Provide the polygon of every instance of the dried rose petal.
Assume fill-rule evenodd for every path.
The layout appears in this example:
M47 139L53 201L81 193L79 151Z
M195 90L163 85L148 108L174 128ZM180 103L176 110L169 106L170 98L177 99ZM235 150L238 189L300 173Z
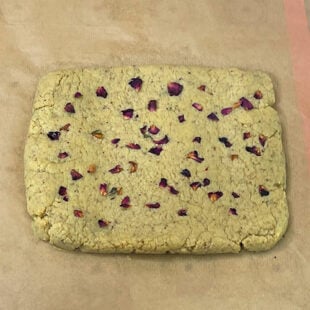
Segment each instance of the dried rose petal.
M226 107L228 108L224 108L221 110L221 114L225 116L229 114L233 111L233 108L231 107Z
M61 152L58 154L58 158L63 159L69 156L70 155L66 152Z
M89 165L87 172L89 173L93 173L96 172L96 165L94 164L90 164L92 165Z
M122 195L123 191L123 188L121 187L119 188L117 188L117 195Z
M231 160L239 159L238 158L238 154L232 154L231 156Z
M199 182L194 182L190 184L190 187L195 191L203 185Z
M158 133L159 133L160 129L154 125L152 125L148 128L148 132L155 135Z
M152 209L156 209L160 207L160 203L156 202L157 203L146 203L145 206Z
M206 85L201 85L196 89L203 91L207 90L206 89Z
M81 92L76 92L74 95L75 98L79 98L83 96Z
M108 94L106 90L103 86L101 86L97 88L96 93L97 96L100 97L106 98L108 95Z
M148 110L151 112L153 112L157 110L157 101L155 100L150 100L148 104Z
M92 132L91 131L91 135L96 138L99 139L103 139L104 137L103 132L102 134L101 130L96 130Z
M198 103L193 103L192 106L193 107L197 110L200 111L204 110L203 109L202 105Z
M232 196L235 198L239 198L241 196L235 192L232 192Z
M254 94L254 98L259 100L263 98L263 95L261 91L259 90L257 90Z
M113 144L117 144L120 140L119 138L115 138L111 140L112 145Z
M80 210L74 210L73 212L75 217L81 218L85 216L84 215L82 211Z
M175 82L171 82L167 84L167 89L170 96L176 96L180 95L183 89L183 86L180 84Z
M225 137L221 137L220 136L219 141L225 145L225 147L229 148L230 147L233 145L228 141L229 140Z
M140 131L144 136L147 130L147 126L146 125L144 126L141 128L140 127Z
M251 137L251 133L249 132L244 132L243 135L243 140L245 140Z
M83 176L83 175L79 173L79 172L74 169L72 169L70 173L72 178L72 180L78 180L82 178Z
M130 200L129 196L125 196L122 200L120 206L123 208L129 208L130 206Z
M60 196L64 196L67 195L67 188L63 186L60 186L58 192L58 193Z
M69 127L72 125L69 123L66 124L59 129L60 130L69 131Z
M163 138L159 140L153 140L153 144L154 143L159 145L166 144L169 142L169 139L167 135L165 135L164 138Z
M189 170L187 169L183 169L181 172L182 175L188 178L192 177L191 176L191 174Z
M262 197L264 196L268 196L269 195L269 191L262 185L259 185L259 192Z
M181 209L179 210L178 210L177 214L180 216L187 216L187 210L185 209Z
M138 165L137 163L133 161L129 161L130 167L130 173L133 173L137 171Z
M64 196L63 199L64 201L68 202L69 200L68 196Z
M230 208L229 211L230 214L233 215L237 216L238 214L237 215L237 210L234 208Z
M255 154L257 156L261 156L261 152L259 148L255 146L250 146L252 147L246 146L246 148L245 148L247 152Z
M213 202L214 202L223 196L223 193L219 191L215 192L209 192L208 195L209 199Z
M167 179L165 178L161 178L159 185L160 187L165 188L167 187Z
M168 186L169 192L172 194L176 195L180 192L178 191L172 186Z
M137 78L132 78L128 84L138 92L141 90L143 81L142 80L140 77L135 77Z
M213 121L219 121L219 119L216 114L212 112L213 113L211 113L206 117L209 119Z
M260 144L264 147L267 139L267 137L262 134L259 135L259 140Z
M64 108L65 111L69 113L75 113L75 111L74 107L72 103L67 103Z
M252 110L254 108L252 103L247 99L244 97L243 97L239 99L239 101L242 107L246 110Z
M130 109L126 109L121 111L123 115L123 118L126 120L128 120L132 118L133 117L134 109L128 108Z
M48 132L47 136L52 140L59 140L59 138L61 134L59 131L52 131Z
M102 196L106 196L108 193L107 188L107 184L105 183L101 184L100 183L99 188L100 193Z
M161 146L154 146L156 147L152 147L149 151L149 152L158 156L159 156L163 149Z
M179 122L181 123L185 121L185 119L184 115L179 115L178 118Z
M126 144L126 147L130 149L135 149L136 150L141 149L141 146L138 144L133 143L130 143Z
M210 185L211 182L210 181L208 178L204 178L203 181L203 186L207 186Z
M115 167L109 170L108 171L113 174L119 173L124 170L123 169L120 165L116 165Z
M200 163L205 160L203 159L205 158L200 158L197 151L195 151L197 150L193 151L189 153L188 153L186 157L194 160Z
M196 137L191 141L194 142L201 143L201 137Z
M102 219L100 219L99 221L98 219L98 224L100 228L103 228L108 226L109 222L106 221Z

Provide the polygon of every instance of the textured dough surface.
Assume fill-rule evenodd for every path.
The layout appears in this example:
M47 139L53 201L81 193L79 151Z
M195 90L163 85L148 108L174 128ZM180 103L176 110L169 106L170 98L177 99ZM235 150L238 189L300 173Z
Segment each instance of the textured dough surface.
M34 232L39 238L59 247L72 250L79 249L86 252L185 253L213 253L238 252L243 248L250 251L268 250L285 234L288 220L286 193L285 159L281 139L281 129L278 116L273 107L275 100L271 79L264 73L242 71L238 69L218 69L178 66L132 66L134 67L68 70L49 73L40 80L33 107L33 113L25 149L25 180L28 212L33 219ZM249 100L255 108L247 110L240 105L227 115L221 115L221 109L232 106L244 97ZM162 146L162 152L158 156L148 151L155 146L152 140L159 140L167 135L170 141ZM184 87L178 96L170 96L166 85L171 82L176 82ZM107 193L114 187L122 189L121 193L104 195L99 190L100 184L107 184ZM140 128L156 125L160 130L158 134L142 134ZM128 84L130 80L139 76L143 82L139 92ZM189 185L194 182L201 182L207 177L211 184L195 189ZM196 150L203 161L199 163L186 155ZM107 93L106 98L96 96L96 89L103 85ZM157 110L152 112L147 109L149 100L157 100ZM246 151L246 147L259 147L261 157ZM46 135L52 131L60 131L59 140L52 140ZM125 119L122 110L134 109L133 118ZM70 173L73 168L84 177L74 181ZM68 102L72 103L75 113L68 113L63 109ZM130 197L130 207L126 208L120 206L125 196ZM131 174L129 160L138 164L137 170ZM108 171L119 164L123 169L119 174ZM67 189L66 200L59 193L60 185ZM218 140L224 136L232 145L227 147ZM221 192L222 196L212 201L210 193ZM161 203L158 209L147 207L146 203ZM139 144L141 149L129 149L127 143ZM182 169L189 169L191 178L181 175ZM260 195L259 185L268 190L268 195ZM259 89L264 96L257 100L253 95ZM164 177L169 185L164 189L159 183ZM92 174L87 172L90 165L96 165L96 171ZM102 139L91 134L98 129L103 135ZM174 186L179 194L171 194L168 186ZM199 111L193 107L192 103L199 103L203 109ZM210 113L214 113L219 121L208 119ZM258 139L263 134L266 140L263 146ZM58 153L68 153L67 158L58 158ZM69 131L59 129L69 122ZM201 137L201 143L193 142L194 137ZM118 144L112 144L111 139L120 138ZM185 121L179 122L179 115L184 115ZM247 132L251 135L246 140L242 135ZM75 92L80 92L83 96L75 98ZM240 198L234 198L232 192L239 194ZM101 219L107 226L97 224ZM205 90L197 88L205 84ZM180 209L185 210L180 217ZM74 210L80 211L78 217Z

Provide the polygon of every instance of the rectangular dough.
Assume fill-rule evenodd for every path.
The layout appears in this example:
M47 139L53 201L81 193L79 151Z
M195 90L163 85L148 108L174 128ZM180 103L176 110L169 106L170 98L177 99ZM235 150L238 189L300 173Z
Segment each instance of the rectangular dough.
M34 232L39 238L64 249L106 253L118 252L127 253L192 253L196 254L267 250L276 244L286 231L288 219L286 192L285 160L281 138L281 129L277 112L273 107L275 99L271 78L266 74L258 71L249 72L236 69L217 69L189 66L128 66L130 67L66 70L49 73L40 80L34 102L32 117L25 150L25 180L28 212L32 216Z

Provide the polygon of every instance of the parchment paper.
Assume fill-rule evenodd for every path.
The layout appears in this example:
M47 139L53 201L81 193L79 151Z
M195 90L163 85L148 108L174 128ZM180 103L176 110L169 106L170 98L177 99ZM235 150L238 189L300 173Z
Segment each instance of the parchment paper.
M297 106L283 3L279 0L252 0L140 1L136 0L84 1L0 0L0 152L1 156L0 175L0 309L174 309L309 309L309 259L310 255L309 232L309 179L302 126L302 116ZM31 221L26 211L23 177L23 150L31 114L32 102L38 80L43 74L56 69L76 67L125 65L127 64L193 64L209 66L234 66L246 69L261 69L270 73L275 84L277 105L284 131L283 137L287 156L288 182L288 198L290 213L290 224L286 236L273 250L262 253L243 253L239 255L188 256L106 255L94 255L62 251L34 238L30 225Z

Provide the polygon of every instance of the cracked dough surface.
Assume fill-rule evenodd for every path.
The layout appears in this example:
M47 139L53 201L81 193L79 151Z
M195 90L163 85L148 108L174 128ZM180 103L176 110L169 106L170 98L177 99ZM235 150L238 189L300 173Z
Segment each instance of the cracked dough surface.
M133 67L68 70L49 73L40 80L34 102L32 115L25 151L25 180L28 212L32 216L34 232L38 237L56 246L70 250L79 249L86 252L187 253L212 253L239 252L242 248L251 251L268 250L285 234L288 220L288 213L285 190L286 186L285 161L281 139L281 129L277 113L273 107L275 100L271 79L263 72L248 72L235 69L216 69L182 66ZM161 129L154 137L155 141L167 135L170 139L159 156L147 152L154 145L151 138L145 138L140 131L140 127L153 125ZM229 115L223 116L220 111L238 101L243 96L252 102L254 109L247 111L241 107L234 109ZM98 185L107 183L109 189L122 187L122 195L101 196ZM169 96L166 85L170 82L177 82L184 86L180 96ZM59 140L52 141L46 134L51 131L56 131L69 122L69 131L62 131ZM176 196L158 185L161 177L180 192ZM134 77L140 77L143 82L140 92L134 89L127 83ZM210 185L193 190L189 184L200 181L208 177ZM185 156L195 150L205 159L201 164ZM263 151L260 157L245 150L246 146L257 146ZM157 112L150 112L147 108L148 101L157 99L158 107ZM134 109L133 119L124 120L121 110ZM207 193L221 191L224 195L212 203ZM103 85L109 95L105 98L96 96L96 89ZM67 187L68 201L64 201L58 192L60 186ZM84 176L78 180L72 180L70 172L74 168ZM130 197L130 208L125 209L119 206L126 195ZM75 113L66 113L63 108L68 101L74 105ZM129 161L135 161L139 166L135 173L129 173ZM108 171L120 164L124 171L113 175ZM97 139L90 134L95 130L100 130L104 135L103 139ZM269 191L269 196L261 196L258 189L261 184ZM218 137L226 137L233 146L227 147L219 141ZM160 202L160 209L149 209L144 204ZM261 133L267 137L265 147L261 146L258 138ZM211 121L206 116L213 112L218 116L219 121ZM135 150L125 147L129 143L139 144L141 149ZM259 89L264 97L258 101L252 96ZM199 112L191 106L195 102L201 103L203 110ZM191 172L191 178L184 177L180 172L186 168ZM96 164L96 173L87 173L90 164ZM109 223L106 227L99 227L98 222L100 218ZM59 152L66 152L70 155L62 160L58 158ZM178 216L179 209L187 209L187 216ZM250 139L243 140L243 132L251 132ZM74 210L83 211L83 217L75 217ZM120 138L118 147L110 142L114 138ZM180 123L177 116L183 114L186 122ZM197 136L201 137L201 143L191 142ZM84 95L80 98L73 97L77 91ZM198 89L199 85L206 85L205 92ZM237 192L240 198L233 198L231 192ZM238 154L238 159L231 160L231 154ZM237 216L229 212L230 208L236 209Z

